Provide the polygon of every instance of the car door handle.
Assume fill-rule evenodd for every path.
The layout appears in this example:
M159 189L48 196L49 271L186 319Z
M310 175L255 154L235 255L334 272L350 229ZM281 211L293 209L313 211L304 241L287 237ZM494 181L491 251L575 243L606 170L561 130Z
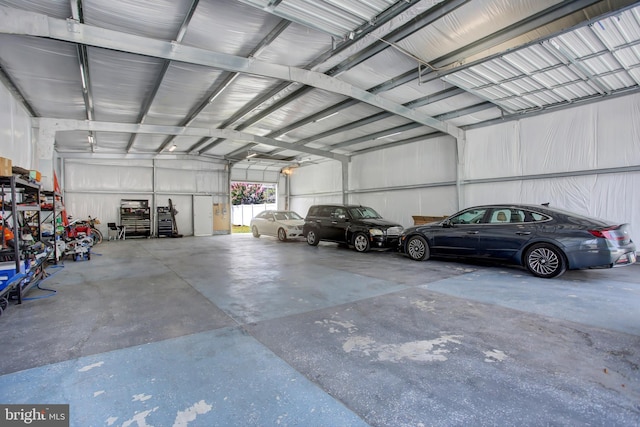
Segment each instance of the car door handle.
M468 231L467 234L478 234L478 231Z
M520 231L522 232L516 232L517 235L529 235L532 233L530 232Z
M337 221L332 221L331 223L335 225L336 223L337 225Z

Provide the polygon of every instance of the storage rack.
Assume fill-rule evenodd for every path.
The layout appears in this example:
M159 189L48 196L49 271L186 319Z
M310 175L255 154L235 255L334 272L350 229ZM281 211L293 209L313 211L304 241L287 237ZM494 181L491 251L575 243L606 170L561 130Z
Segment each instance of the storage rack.
M3 295L16 296L19 304L22 304L23 296L44 277L44 266L46 258L41 258L31 266L29 262L23 255L28 253L26 243L22 240L23 232L28 230L34 241L42 241L40 215L40 185L25 180L16 175L8 177L0 177L0 191L2 202L3 224L12 223L14 236L14 247L9 249L2 249L2 258L15 262L15 274L25 273L25 279L14 281L2 290ZM1 237L2 247L6 246L4 231ZM10 205L10 211L6 210L6 205Z
M171 214L169 206L157 206L157 237L171 237L173 233L173 223Z
M150 237L151 233L151 224L149 203L148 200L143 200L121 199L120 216L120 224L125 227L125 237Z
M65 254L60 253L60 249L57 244L58 237L62 238L57 231L58 227L58 218L61 226L64 222L61 217L63 210L64 212L63 198L62 194L54 191L42 191L43 201L41 209L41 223L44 224L50 222L52 223L52 235L50 237L42 235L43 241L50 241L53 246L52 255L55 264L57 264L59 259ZM48 200L51 200L50 208L49 205Z

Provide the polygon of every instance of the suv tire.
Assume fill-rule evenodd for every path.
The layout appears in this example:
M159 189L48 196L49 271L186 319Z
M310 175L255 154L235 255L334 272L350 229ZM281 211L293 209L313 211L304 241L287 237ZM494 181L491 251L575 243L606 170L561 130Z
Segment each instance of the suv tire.
M312 246L316 246L319 244L319 240L314 230L310 230L307 232L306 239L308 244Z
M353 245L356 251L361 253L368 252L370 249L370 244L369 239L365 233L359 232L354 235L353 240Z

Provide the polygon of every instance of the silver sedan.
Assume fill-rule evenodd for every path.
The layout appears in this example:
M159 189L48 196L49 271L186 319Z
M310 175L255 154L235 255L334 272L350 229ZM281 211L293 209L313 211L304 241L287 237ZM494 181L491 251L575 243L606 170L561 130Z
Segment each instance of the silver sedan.
M253 218L250 223L250 226L253 236L257 238L262 234L277 237L281 242L291 238L302 237L302 229L304 224L304 220L300 215L293 211L279 210L265 210Z

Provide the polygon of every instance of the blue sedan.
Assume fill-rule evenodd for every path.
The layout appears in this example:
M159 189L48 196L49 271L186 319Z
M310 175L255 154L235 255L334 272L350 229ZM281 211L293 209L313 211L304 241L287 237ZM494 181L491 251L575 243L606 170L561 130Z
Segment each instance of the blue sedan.
M619 224L580 215L545 205L487 205L468 208L457 213L442 221L408 228L401 234L400 249L413 260L425 260L431 257L456 258L471 258L511 263L526 267L535 277L550 278L560 276L568 269L609 268L636 263L636 248L629 236L629 224Z

